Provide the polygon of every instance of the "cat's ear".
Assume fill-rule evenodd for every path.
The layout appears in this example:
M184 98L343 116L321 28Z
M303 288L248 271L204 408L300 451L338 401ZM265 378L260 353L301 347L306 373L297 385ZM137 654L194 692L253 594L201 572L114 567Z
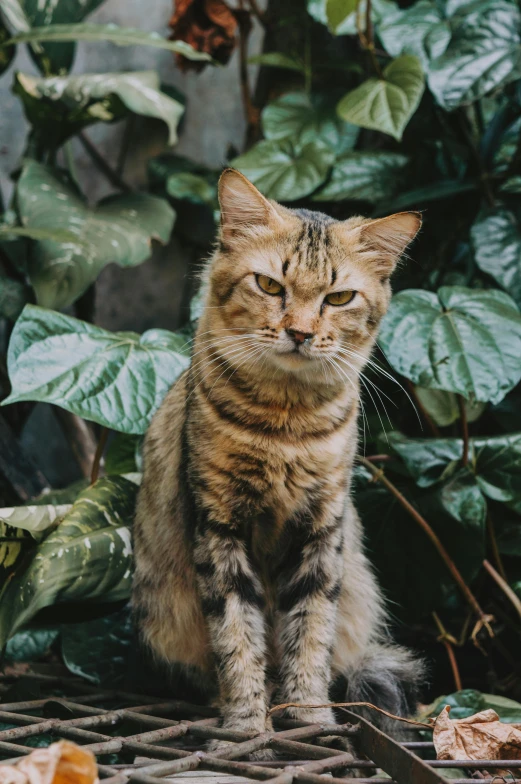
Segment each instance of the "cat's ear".
M382 271L391 273L397 263L420 229L422 221L421 212L402 212L384 218L367 221L359 229L359 236L363 250L370 251L375 254L375 259Z
M273 226L281 223L281 219L274 207L245 176L235 169L226 169L220 177L218 189L221 214L221 238L225 245L237 237L248 233L256 228Z

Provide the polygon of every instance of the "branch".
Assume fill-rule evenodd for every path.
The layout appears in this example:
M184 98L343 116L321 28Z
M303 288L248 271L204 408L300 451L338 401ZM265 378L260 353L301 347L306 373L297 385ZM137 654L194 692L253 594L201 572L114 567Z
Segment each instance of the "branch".
M100 466L106 444L109 431L107 427L103 427L101 431L99 440L96 449L92 465L90 481L91 485L94 485L98 479Z
M241 9L235 12L239 28L239 67L240 83L244 112L247 124L246 137L246 149L248 149L255 140L258 132L260 113L258 109L253 104L252 100L248 74L248 41L252 26L250 13Z
M507 597L521 618L521 601L505 580L501 576L493 567L488 560L484 560L483 565L489 574Z
M495 531L494 523L491 517L489 510L487 510L486 522L493 558L497 568L502 578L507 582L507 575L500 554Z
M465 467L468 465L469 451L469 436L468 421L465 406L465 398L459 394L457 396L457 400L460 413L463 444L462 459L462 466Z
M473 639L482 627L486 628L490 636L494 636L490 625L491 617L483 612L477 600L473 594L439 538L429 524L386 476L382 470L377 468L364 457L358 456L358 461L371 472L376 480L381 482L415 521L422 528L438 552L469 605L477 616L479 621L473 632Z
M454 637L447 632L436 612L433 612L432 615L440 633L438 639L445 647L448 655L449 661L453 675L456 691L462 690L462 683L456 658L453 647L454 644L458 644Z

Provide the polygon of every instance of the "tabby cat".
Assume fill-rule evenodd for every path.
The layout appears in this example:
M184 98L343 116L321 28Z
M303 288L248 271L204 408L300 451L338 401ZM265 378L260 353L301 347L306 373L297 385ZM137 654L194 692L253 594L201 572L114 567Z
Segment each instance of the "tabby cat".
M382 598L363 550L361 526L349 493L358 440L359 374L368 360L391 295L389 280L395 265L420 228L420 215L409 211L373 221L358 217L338 222L318 212L286 208L268 200L239 172L227 169L220 179L221 229L219 246L204 272L205 305L195 336L191 366L175 383L152 422L145 441L143 477L134 531L136 565L133 604L142 639L160 662L182 665L197 683L217 687L224 728L260 733L271 727L267 714L269 703L325 704L334 679L347 683L342 699L372 701L396 714L410 712L422 668L410 653L388 640ZM332 709L290 708L285 714L305 721L334 722Z

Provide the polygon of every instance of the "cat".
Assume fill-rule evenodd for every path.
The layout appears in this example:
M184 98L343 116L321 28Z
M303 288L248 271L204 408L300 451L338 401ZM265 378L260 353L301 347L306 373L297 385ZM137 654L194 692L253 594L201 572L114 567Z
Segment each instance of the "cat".
M194 341L191 367L175 382L152 421L144 444L144 470L134 529L135 563L133 606L142 639L157 659L170 667L181 665L200 688L217 689L223 727L257 734L269 730L268 705L292 702L323 706L333 682L348 683L342 695L344 701L367 700L401 716L413 711L423 666L411 653L388 639L384 602L363 549L361 525L350 496L351 477L358 444L359 375L368 360L391 296L389 276L422 224L419 213L406 212L375 220L357 217L339 222L318 212L284 207L265 198L240 172L228 168L220 178L221 229L219 246L203 272L205 303ZM287 708L284 715L304 721L334 723L332 708Z

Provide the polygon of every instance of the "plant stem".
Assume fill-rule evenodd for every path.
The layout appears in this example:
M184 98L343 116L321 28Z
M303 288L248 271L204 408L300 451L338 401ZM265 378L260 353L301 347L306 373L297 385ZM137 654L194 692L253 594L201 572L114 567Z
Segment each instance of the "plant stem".
M242 100L246 122L246 140L245 149L247 150L254 142L258 134L258 130L260 113L257 108L253 105L248 74L248 41L252 26L250 12L243 10L243 0L240 0L240 9L234 13L237 20L239 29L239 71Z
M375 466L364 457L358 456L357 460L372 473L376 480L381 482L422 529L426 534L438 552L469 605L478 617L480 622L489 632L490 636L493 636L489 623L489 619L482 610L477 600L468 586L439 538L430 525L385 475L383 471Z
M495 569L486 558L483 563L486 570L507 597L521 618L521 601L505 580L503 578Z
M73 454L80 468L82 475L86 478L90 477L92 463L94 458L96 446L94 438L90 429L85 421L76 415L57 406L53 406L54 413L71 448Z
M257 3L257 0L248 0L249 5L251 13L260 23L263 27L267 27L265 15L260 9Z
M436 612L433 612L432 615L440 633L438 639L445 647L448 655L449 661L453 675L456 691L462 690L462 682L453 646L456 642L452 636L446 630Z
M85 134L81 130L78 134L78 138L91 159L97 167L111 184L123 191L129 192L133 190L117 173L108 163L100 153L96 147Z
M458 394L457 398L461 421L461 425L463 444L462 458L461 462L463 467L467 467L469 456L469 434L467 414L465 406L465 400L463 396Z
M489 511L487 510L486 522L493 558L497 568L502 578L506 581L507 577L505 569L502 561L497 542L494 523Z
M101 461L107 441L109 430L104 426L101 431L94 458L91 471L90 480L91 485L94 485L98 478Z
M366 44L365 48L368 53L374 70L378 77L378 78L383 79L383 75L377 58L375 53L374 34L374 29L372 19L372 4L371 0L366 0L365 31Z
M374 454L376 455L371 455L366 457L367 460L371 462L387 462L393 459L393 456L386 454Z

